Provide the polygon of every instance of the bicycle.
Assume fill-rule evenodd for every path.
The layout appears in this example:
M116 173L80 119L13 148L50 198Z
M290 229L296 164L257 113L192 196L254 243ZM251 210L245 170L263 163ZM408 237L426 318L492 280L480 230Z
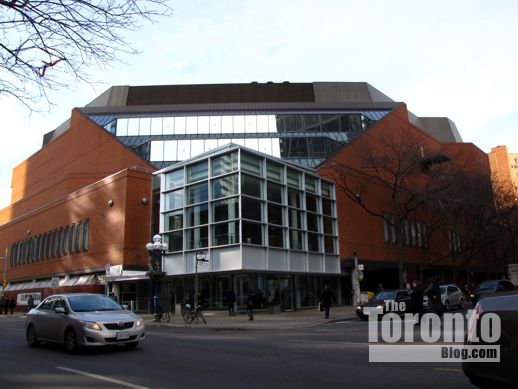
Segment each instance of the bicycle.
M198 324L199 317L200 317L204 324L208 324L207 323L204 317L201 309L201 305L198 305L195 309L190 306L192 305L188 304L185 304L185 309L182 315L184 321L188 324L191 324L196 318L196 324Z
M160 321L170 322L171 316L171 311L169 307L167 306L165 306L161 316Z

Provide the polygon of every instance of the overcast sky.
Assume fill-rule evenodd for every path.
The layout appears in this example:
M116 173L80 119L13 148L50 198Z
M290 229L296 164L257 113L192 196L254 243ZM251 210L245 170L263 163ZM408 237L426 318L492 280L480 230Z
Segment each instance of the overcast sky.
M115 64L109 69L90 68L91 78L99 83L94 86L82 84L69 91L49 92L55 106L49 113L28 115L27 111L12 99L0 98L2 132L0 150L0 209L10 204L12 169L40 148L43 134L52 130L69 117L73 107L85 105L112 85L134 85L263 82L361 81L369 83L396 101L406 102L409 110L419 116L446 116L453 120L465 142L472 142L485 152L498 145L507 145L510 152L518 152L518 53L516 40L518 36L518 1L510 0L426 0L313 0L170 0L175 15L154 25L146 25L139 32L129 34L128 38L142 54L123 59L127 64Z

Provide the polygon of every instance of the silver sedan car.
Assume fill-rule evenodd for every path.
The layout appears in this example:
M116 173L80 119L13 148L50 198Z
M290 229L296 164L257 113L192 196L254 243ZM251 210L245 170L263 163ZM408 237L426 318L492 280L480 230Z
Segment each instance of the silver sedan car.
M26 339L30 347L35 347L41 341L65 344L66 352L73 353L81 346L96 346L122 344L129 348L135 348L141 340L145 339L145 330L143 320L131 311L125 309L109 297L99 294L86 294L62 294L49 296L27 314L25 325Z

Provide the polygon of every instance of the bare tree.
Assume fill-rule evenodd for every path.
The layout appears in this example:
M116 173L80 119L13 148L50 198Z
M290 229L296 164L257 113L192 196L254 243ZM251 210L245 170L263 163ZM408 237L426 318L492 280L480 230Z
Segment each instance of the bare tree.
M17 99L32 112L32 103L44 99L49 103L48 90L68 87L75 81L89 81L88 65L102 66L117 60L121 53L136 53L136 51L124 37L124 32L139 29L139 21L154 22L158 17L171 15L171 10L167 4L167 0L43 0L0 0L0 34L0 68L2 74L0 80L0 95L9 95Z
M359 160L353 162L333 157L323 164L321 169L330 173L338 190L372 216L382 219L395 233L396 252L400 287L404 287L404 267L403 248L408 235L419 235L419 239L428 239L433 228L431 220L425 228L415 223L416 219L424 216L424 208L431 197L447 188L449 183L449 176L445 167L447 159L438 149L430 149L430 143L426 136L416 131L410 131L403 127L394 127L373 135L368 132L356 141L363 140L361 156ZM380 198L386 199L380 206Z

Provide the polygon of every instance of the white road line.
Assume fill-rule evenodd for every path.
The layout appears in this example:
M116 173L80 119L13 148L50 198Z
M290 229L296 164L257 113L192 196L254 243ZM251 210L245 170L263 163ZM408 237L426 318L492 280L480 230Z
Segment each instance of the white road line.
M99 375L65 367L57 366L57 369L77 374L89 377L95 379L104 381L131 388L138 389L149 389L149 387L140 386L123 381L104 376Z
M290 339L287 341L291 342L310 343L332 344L343 345L357 345L368 346L367 342L364 343L360 342L356 342L336 341L330 341L310 340L306 340Z
M434 368L434 370L438 371L455 372L462 372L462 369L445 368Z

